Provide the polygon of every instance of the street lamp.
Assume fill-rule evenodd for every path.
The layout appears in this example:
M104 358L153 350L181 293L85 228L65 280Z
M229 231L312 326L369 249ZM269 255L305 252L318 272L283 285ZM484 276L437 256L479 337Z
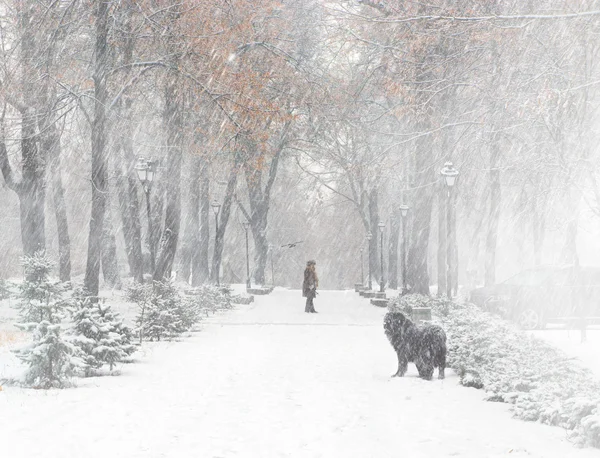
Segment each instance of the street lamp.
M273 244L269 244L269 248L271 261L272 282L272 286L274 287L275 286L274 277L274 273L273 254L274 246Z
M218 232L219 228L218 223L218 217L221 205L215 200L211 204L215 217L215 253L217 252L217 248ZM216 285L220 287L219 276L220 262L215 255Z
M155 268L155 253L153 239L151 211L150 192L155 175L158 161L154 160L148 160L140 156L135 166L135 169L139 179L143 187L146 197L146 205L148 225L148 241L151 257L151 266L152 274L154 274Z
M368 268L369 266L368 273L368 288L370 292L372 289L372 284L371 263L371 247L372 233L369 231L366 236L366 238L368 242L369 253L368 254Z
M402 283L402 295L407 294L406 267L406 244L407 240L406 227L406 223L409 210L409 206L403 204L400 206L400 210L402 219L402 240L401 255Z
M364 266L363 268L364 263L363 258L363 253L364 249L362 246L360 249L360 254L361 276L361 284L364 288Z
M251 288L250 270L249 267L249 250L248 233L248 229L250 225L250 222L246 220L242 224L244 228L245 232L246 248L246 257L247 271L247 275L246 288L249 289Z
M457 178L459 174L458 170L454 168L452 162L446 162L440 173L444 179L448 190L447 199L447 252L446 256L447 270L447 295L448 299L452 299L452 253L453 249L452 236L453 232L452 221L452 190L456 183Z
M383 255L383 234L385 226L385 224L381 220L378 225L380 232L380 261L381 275L380 288L380 292L384 292L384 276Z

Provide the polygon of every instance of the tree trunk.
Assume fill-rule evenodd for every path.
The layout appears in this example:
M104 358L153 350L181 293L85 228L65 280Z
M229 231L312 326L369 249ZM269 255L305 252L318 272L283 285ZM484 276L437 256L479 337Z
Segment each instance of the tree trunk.
M103 225L108 192L108 180L106 150L106 113L107 99L106 76L108 60L108 28L109 2L97 2L96 21L95 66L93 78L95 89L94 117L92 125L92 170L91 174L92 188L92 202L90 226L88 241L88 252L84 286L87 294L91 296L98 296L102 241L103 241Z
M491 286L495 284L496 251L499 222L500 218L501 198L500 171L498 165L500 150L497 138L493 137L490 154L490 170L489 174L490 180L490 209L488 223L488 229L486 243L485 275L484 286Z
M46 247L45 239L46 155L44 149L40 150L38 126L38 106L43 105L44 93L39 90L41 77L39 67L44 61L40 55L37 40L39 21L35 14L41 10L33 2L16 2L18 18L18 35L16 43L20 45L21 85L19 97L23 100L18 108L21 116L21 179L16 178L9 161L5 143L6 136L2 125L2 140L0 144L0 169L8 187L19 196L21 235L24 256L31 256L40 251L45 251ZM5 95L11 92L10 88L2 88Z
M115 169L117 193L126 252L131 275L137 283L143 283L143 260L141 242L141 227L139 214L138 179L134 176L132 151L128 154L123 144L120 153L116 155L117 162L121 162Z
M192 286L198 286L207 282L210 280L209 260L210 228L210 178L208 168L208 164L205 159L201 159L199 165L199 203L200 207L199 222L199 237L197 243L194 247L192 254Z
M277 149L271 161L266 185L264 191L262 187L263 169L262 162L263 156L252 156L244 162L244 168L250 206L250 214L246 216L250 221L254 242L254 279L256 283L262 285L266 284L266 271L269 247L266 232L268 221L268 215L270 207L271 191L277 175L279 162L286 143L287 134L291 125L287 122L281 132ZM251 145L254 150L255 145Z
M430 165L436 161L433 155L432 141L427 135L416 140L414 159L415 173L414 187L417 188L412 193L414 205L411 242L407 257L407 275L408 287L411 293L417 293L429 296L428 250L431 225L431 218L434 190L431 184L435 179L434 171ZM425 132L430 129L430 122L422 122L416 126L421 131Z
M116 170L116 182L120 213L123 229L123 233L130 273L136 282L142 283L144 270L143 263L142 242L140 216L140 204L138 192L139 185L135 170L135 157L133 149L131 133L131 115L133 99L129 94L124 93L115 106L116 118L128 127L117 133L121 139L117 147L119 153L115 155L117 165ZM133 53L135 42L131 31L132 27L131 23L133 11L133 6L129 0L125 7L125 15L122 20L123 46L122 65L127 66L133 61ZM124 72L125 78L129 77L130 71L127 67ZM113 126L114 130L119 126Z
M200 220L199 216L200 206L200 177L201 159L197 157L192 157L188 166L190 171L189 180L189 188L187 192L187 207L185 212L186 216L184 220L184 229L182 245L180 252L181 262L181 279L187 282L191 281L192 261L194 252L198 250L200 239Z
M162 281L166 278L170 278L179 238L181 213L181 182L182 146L182 106L180 88L181 82L176 71L169 71L165 91L165 103L164 122L168 140L168 152L166 160L166 174L165 178L167 182L164 229L156 261L156 269L153 275L154 281Z
M224 237L231 210L231 207L237 183L237 179L241 162L241 158L239 153L235 153L235 157L231 168L226 189L224 200L220 210L219 227L215 237L215 244L213 256L211 278L215 281L220 270L224 245Z
M36 56L36 32L34 24L34 6L24 2L20 12L21 54L24 110L22 112L21 130L22 184L20 197L20 214L23 249L25 256L32 256L35 252L46 250L45 239L45 194L46 156L39 148L39 138L37 130L37 114L36 107L38 103L36 85L37 81L35 67L38 56Z
M52 181L52 194L56 220L59 249L59 277L61 281L66 282L71 280L71 268L70 245L69 229L65 199L65 194L62 182L60 153L61 155L60 138L55 124L51 123L47 128L46 146L43 148L47 151L51 158L50 172Z
M265 284L265 273L268 249L268 244L266 236L266 229L268 213L268 204L265 200L262 188L262 170L253 162L249 163L248 161L244 163L245 175L249 198L250 208L250 221L254 243L254 282L261 285Z
M379 219L378 204L378 189L373 187L368 196L369 201L368 205L370 230L372 237L369 243L369 265L372 279L378 284L380 279L378 265L378 250L379 232L378 223Z
M101 255L102 258L101 263L102 271L105 284L110 288L121 289L121 282L119 274L118 262L117 257L116 240L112 222L112 219L109 196L107 196L107 205L104 217L103 228L103 236Z

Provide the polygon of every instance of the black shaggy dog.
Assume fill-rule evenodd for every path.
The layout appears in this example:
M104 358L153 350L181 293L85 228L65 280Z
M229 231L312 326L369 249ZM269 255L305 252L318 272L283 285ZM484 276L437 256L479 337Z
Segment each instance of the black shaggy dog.
M393 376L404 376L407 370L408 362L414 362L422 379L431 380L435 367L438 367L438 377L443 380L446 361L446 336L444 331L440 326L427 324L422 326L417 326L401 312L394 311L386 314L384 318L384 329L387 337L397 354L398 360L398 370Z

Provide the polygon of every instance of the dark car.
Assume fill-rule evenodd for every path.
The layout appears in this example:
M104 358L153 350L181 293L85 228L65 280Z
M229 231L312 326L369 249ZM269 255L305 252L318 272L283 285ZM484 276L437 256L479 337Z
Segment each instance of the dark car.
M524 329L543 329L548 322L579 323L583 316L590 322L600 321L600 267L568 266L541 266L522 271L503 282L489 287L477 288L471 291L470 300L487 311L499 314L518 323Z

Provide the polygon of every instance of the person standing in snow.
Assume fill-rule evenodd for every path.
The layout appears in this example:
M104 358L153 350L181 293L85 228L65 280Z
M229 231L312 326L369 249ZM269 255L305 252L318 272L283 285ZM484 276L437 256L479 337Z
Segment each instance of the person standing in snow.
M313 301L316 296L316 290L318 286L318 277L315 270L316 262L313 260L308 260L306 268L304 272L303 293L303 297L306 297L305 313L318 313L314 307Z

